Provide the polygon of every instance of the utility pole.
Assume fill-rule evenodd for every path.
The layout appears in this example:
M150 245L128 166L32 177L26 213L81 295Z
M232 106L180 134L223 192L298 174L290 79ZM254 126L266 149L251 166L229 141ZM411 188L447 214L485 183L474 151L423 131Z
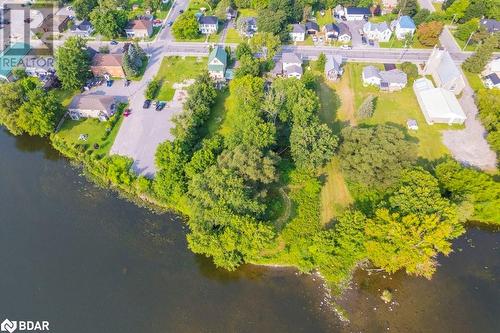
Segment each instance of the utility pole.
M475 32L474 30L470 35L466 42L465 46L463 47L462 51L466 51L465 50L470 41L472 37Z

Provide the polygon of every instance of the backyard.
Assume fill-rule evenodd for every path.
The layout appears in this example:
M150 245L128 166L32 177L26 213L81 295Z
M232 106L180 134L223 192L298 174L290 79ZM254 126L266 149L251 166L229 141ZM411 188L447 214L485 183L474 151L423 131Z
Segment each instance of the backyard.
M185 80L190 79L194 79L206 69L207 65L207 58L187 57L176 57L165 57L162 61L160 68L155 78L162 82L162 84L158 94L157 99L163 101L169 101L173 98L175 91L173 88L173 83L180 83Z
M58 131L55 135L70 145L84 144L94 151L94 154L101 155L106 155L111 148L123 120L122 112L126 105L124 104L119 106L119 112L114 115L109 121L99 121L98 119L90 118L79 120L73 120L67 117ZM96 143L99 147L97 149L93 148ZM87 137L83 141L82 135Z

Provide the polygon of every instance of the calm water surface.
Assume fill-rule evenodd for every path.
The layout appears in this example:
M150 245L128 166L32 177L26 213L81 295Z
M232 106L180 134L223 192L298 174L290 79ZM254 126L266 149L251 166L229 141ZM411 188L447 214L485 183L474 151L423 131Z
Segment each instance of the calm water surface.
M232 273L216 269L209 260L190 253L186 246L184 228L179 218L169 214L157 215L118 198L114 193L94 187L42 140L24 137L13 138L0 129L0 321L6 317L12 320L49 320L51 332L75 333L104 332L378 332L390 330L396 332L500 332L500 295L498 279L500 275L498 233L471 229L466 237L456 241L457 252L441 261L442 265L432 281L410 278L403 275L387 276L357 272L353 290L349 290L340 302L350 312L351 324L341 323L331 308L324 305L324 289L314 277L297 275L293 270L279 270L248 266ZM378 297L385 287L394 291L395 304L386 305Z

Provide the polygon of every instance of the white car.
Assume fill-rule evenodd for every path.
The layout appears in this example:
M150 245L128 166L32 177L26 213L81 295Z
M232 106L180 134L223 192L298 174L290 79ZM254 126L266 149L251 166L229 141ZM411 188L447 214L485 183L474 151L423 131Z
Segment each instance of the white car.
M343 45L339 47L342 49L346 49L344 50L352 49L352 46L348 45Z

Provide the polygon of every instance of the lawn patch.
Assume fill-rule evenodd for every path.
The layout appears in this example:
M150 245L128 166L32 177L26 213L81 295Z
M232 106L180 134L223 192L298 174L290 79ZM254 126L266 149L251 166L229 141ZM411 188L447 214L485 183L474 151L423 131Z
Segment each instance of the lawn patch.
M164 101L168 101L172 100L175 91L172 87L174 83L180 83L187 79L194 79L205 70L207 66L207 62L206 58L188 57L183 58L181 57L175 56L173 57L165 57L162 61L160 68L155 78L161 81L162 85L158 94L158 99Z

